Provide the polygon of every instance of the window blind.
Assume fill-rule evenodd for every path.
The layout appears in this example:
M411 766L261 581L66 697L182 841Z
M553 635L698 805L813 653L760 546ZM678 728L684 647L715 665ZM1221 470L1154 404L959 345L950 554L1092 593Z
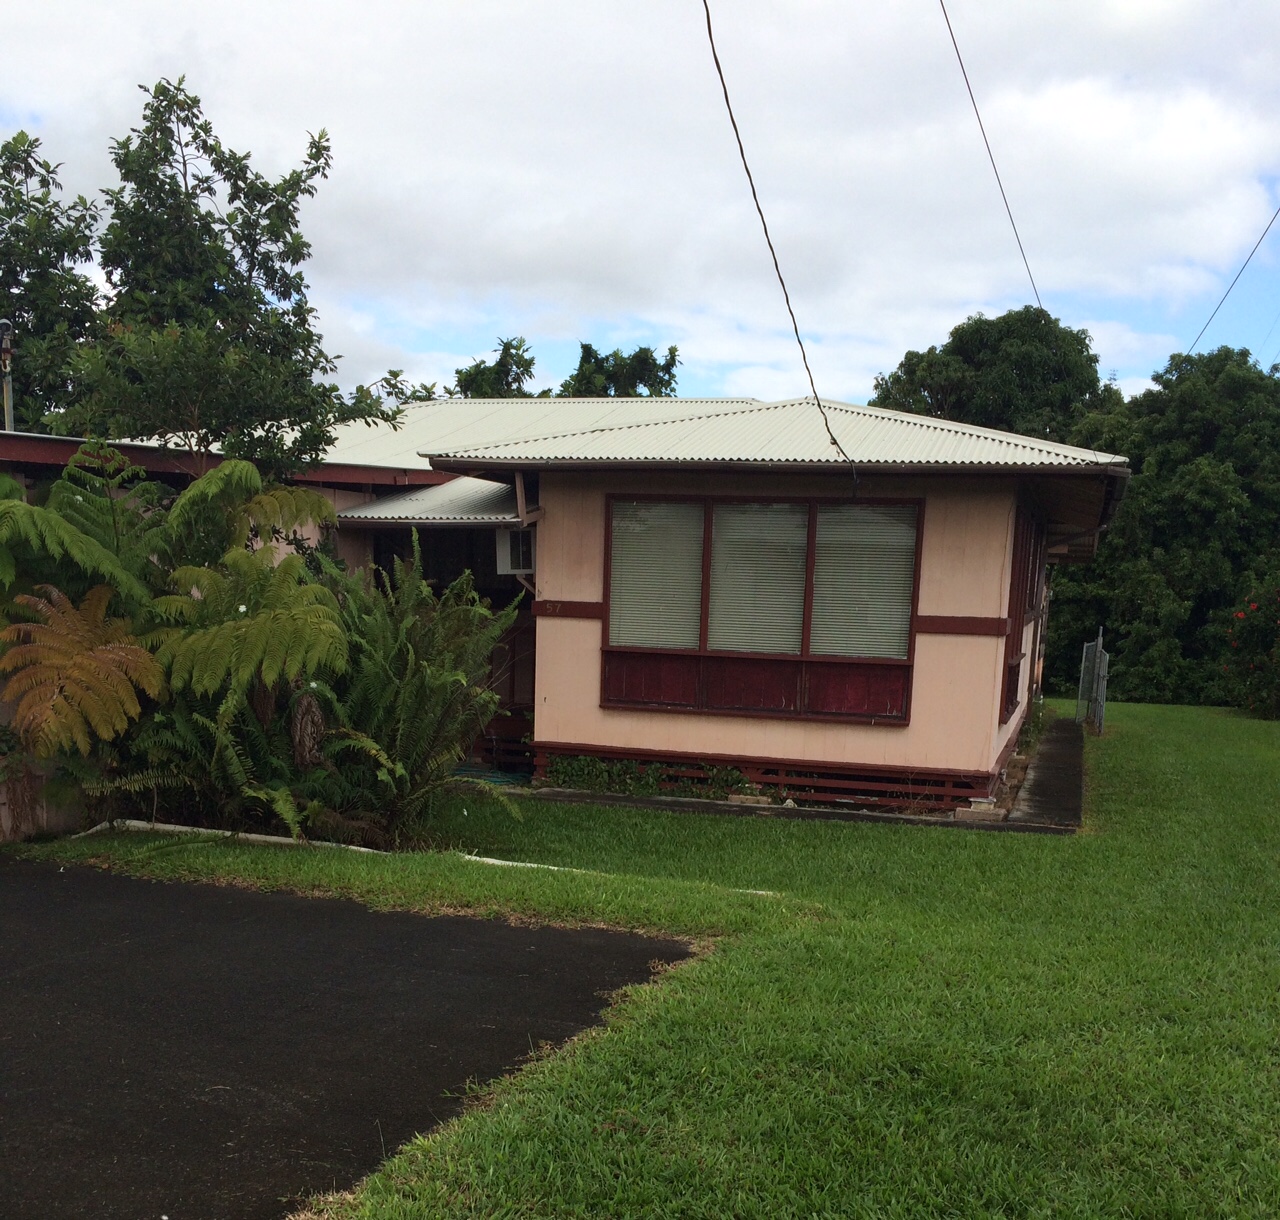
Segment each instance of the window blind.
M818 512L810 650L815 654L867 657L904 658L908 656L917 528L914 505L842 505L819 507Z
M714 505L708 637L709 648L742 652L799 653L801 648L808 524L808 505L784 504L718 504Z
M619 646L698 648L700 630L704 509L701 503L640 502L614 501L612 515L609 632L610 643Z

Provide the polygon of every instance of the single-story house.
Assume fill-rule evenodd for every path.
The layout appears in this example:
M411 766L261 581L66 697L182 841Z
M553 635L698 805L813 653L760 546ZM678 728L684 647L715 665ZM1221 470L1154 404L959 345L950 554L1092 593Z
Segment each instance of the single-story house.
M540 771L556 756L589 755L661 765L676 773L734 766L757 784L804 799L954 804L991 793L1012 750L1036 689L1047 607L1046 566L1089 561L1124 491L1129 472L1123 457L937 419L809 398L775 403L748 399L448 400L413 408L400 431L347 428L330 455L335 464L368 467L412 448L433 474L460 477L384 496L372 485L339 510L341 552L357 563L404 551L412 527L420 529L430 574L443 580L470 566L482 591L501 600L525 587L529 614L517 625L507 678L509 754L526 733Z
M406 554L418 528L428 577L443 583L470 569L480 592L500 605L524 594L517 622L496 657L495 680L507 714L493 721L480 745L490 762L546 767L555 756L588 755L660 764L679 775L727 766L793 798L952 804L991 792L1012 749L1036 688L1047 605L1046 566L1090 560L1130 475L1123 458L1031 438L867 407L800 399L609 399L441 400L410 407L400 429L345 425L324 463L300 478L328 496L338 513L337 552L355 567ZM54 476L81 443L75 439L0 432L0 467L28 486ZM190 478L185 456L155 445L126 444L127 456L160 477Z

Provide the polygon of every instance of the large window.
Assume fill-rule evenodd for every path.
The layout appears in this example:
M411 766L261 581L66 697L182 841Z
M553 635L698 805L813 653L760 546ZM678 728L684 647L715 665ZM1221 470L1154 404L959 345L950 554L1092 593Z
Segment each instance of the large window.
M611 643L628 646L697 648L700 636L703 535L703 508L699 503L617 502L612 507L610 633Z
M646 500L617 498L610 502L609 608L603 700L608 705L638 705L777 715L906 719L919 510L917 503L834 503L815 501Z
M797 654L801 653L807 554L808 507L802 504L719 503L712 506L711 579L708 612L707 645L709 649L770 654Z
M905 659L908 655L915 572L917 510L915 505L839 505L818 507L813 588L811 650L821 654Z

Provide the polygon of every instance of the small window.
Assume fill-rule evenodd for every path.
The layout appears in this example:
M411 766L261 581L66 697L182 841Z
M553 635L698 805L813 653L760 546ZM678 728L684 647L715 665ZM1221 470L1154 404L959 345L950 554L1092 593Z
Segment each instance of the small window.
M532 529L497 530L497 543L496 566L498 574L508 575L531 574L535 569L535 554L534 533Z

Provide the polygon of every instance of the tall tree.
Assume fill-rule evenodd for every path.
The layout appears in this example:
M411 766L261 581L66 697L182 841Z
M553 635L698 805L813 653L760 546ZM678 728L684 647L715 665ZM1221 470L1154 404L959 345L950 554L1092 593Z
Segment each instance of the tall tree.
M1238 601L1269 574L1280 573L1280 375L1260 368L1247 350L1224 347L1202 355L1173 355L1164 369L1153 374L1155 388L1090 413L1079 422L1070 439L1075 443L1128 455L1135 472L1126 496L1092 566L1056 572L1048 659L1048 680L1057 690L1069 690L1079 664L1079 644L1103 625L1113 654L1111 688L1118 698L1155 702L1222 702L1229 696L1223 676L1230 616Z
M322 347L302 270L311 250L298 225L301 202L315 194L331 163L330 143L324 130L311 137L301 165L273 181L252 167L249 154L236 153L217 138L196 97L180 78L147 88L141 126L111 145L120 186L106 192L108 220L100 242L100 260L111 289L102 338L78 352L72 369L87 391L84 400L58 419L59 430L118 437L154 438L190 451L197 468L205 468L215 446L228 456L254 460L267 472L283 473L316 461L331 442L337 423L394 418L396 399L429 397L430 387L406 387L396 374L345 397L330 379L337 365Z
M504 339L499 338L499 347L495 351L496 359L492 361L475 360L469 367L457 368L455 386L445 389L449 395L470 398L534 397L533 393L526 388L526 383L532 378L535 361L523 336Z
M97 288L79 267L90 262L98 209L81 195L67 202L62 198L57 166L41 156L41 141L21 131L0 145L0 316L11 320L15 327L13 377L16 424L20 430L41 431L46 414L64 411L76 401L76 387L67 369L73 349L93 331L97 301Z
M653 348L641 346L628 355L619 349L603 355L589 343L581 343L579 365L555 392L554 397L614 397L674 396L676 388L677 347L670 346L665 357L659 361ZM451 395L475 398L535 397L526 385L533 377L535 360L524 337L500 339L493 361L476 360L468 367L456 369L456 384L445 391ZM553 397L551 390L543 390L536 397Z
M677 347L670 345L664 358L659 360L653 348L641 346L628 355L618 349L603 355L590 344L581 343L580 362L574 373L561 384L557 397L605 397L674 396L676 389L676 368L679 362Z
M1065 442L1075 423L1088 413L1120 398L1117 388L1100 382L1088 332L1067 327L1043 309L1029 306L990 319L978 313L954 328L945 343L922 352L908 350L895 371L876 377L872 405Z

